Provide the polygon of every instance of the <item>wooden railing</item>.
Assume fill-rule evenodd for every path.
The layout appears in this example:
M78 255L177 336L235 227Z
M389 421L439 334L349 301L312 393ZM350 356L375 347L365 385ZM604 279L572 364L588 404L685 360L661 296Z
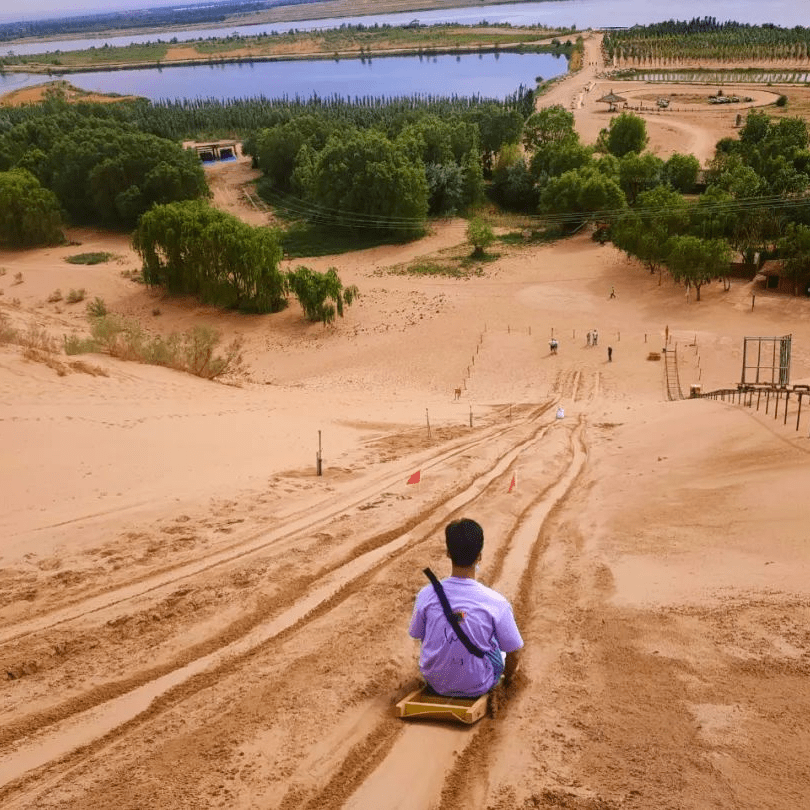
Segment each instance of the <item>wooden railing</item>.
M781 417L784 425L788 424L791 403L795 401L795 431L800 430L803 402L805 397L810 401L810 385L797 385L780 387L768 385L748 385L738 384L737 388L718 389L707 393L692 394L692 398L706 398L719 400L752 408L756 407L757 412L764 406L764 413L769 416L772 414L775 421Z

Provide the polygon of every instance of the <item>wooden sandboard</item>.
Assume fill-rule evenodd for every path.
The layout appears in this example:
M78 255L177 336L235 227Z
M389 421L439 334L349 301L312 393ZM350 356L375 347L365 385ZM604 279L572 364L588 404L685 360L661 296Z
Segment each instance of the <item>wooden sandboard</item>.
M482 718L487 712L489 695L485 694L477 698L457 698L441 696L427 691L424 686L409 694L397 703L395 709L397 717L411 719L448 720L469 724L473 724Z

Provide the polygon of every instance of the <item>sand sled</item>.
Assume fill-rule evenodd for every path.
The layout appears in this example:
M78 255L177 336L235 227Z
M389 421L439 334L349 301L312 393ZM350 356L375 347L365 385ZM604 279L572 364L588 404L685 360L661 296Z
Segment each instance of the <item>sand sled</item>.
M395 708L396 716L407 719L445 720L471 724L475 723L487 713L489 693L476 698L456 698L437 695L424 685L409 694L397 703Z

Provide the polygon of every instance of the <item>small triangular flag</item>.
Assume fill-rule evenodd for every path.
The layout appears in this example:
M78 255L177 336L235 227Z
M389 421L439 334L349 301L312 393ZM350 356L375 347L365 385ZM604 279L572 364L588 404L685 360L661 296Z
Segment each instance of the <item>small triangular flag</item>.
M418 470L409 477L407 484L416 484L420 483L421 477L421 470Z
M511 493L516 487L516 476L517 475L513 474L508 490L508 493Z

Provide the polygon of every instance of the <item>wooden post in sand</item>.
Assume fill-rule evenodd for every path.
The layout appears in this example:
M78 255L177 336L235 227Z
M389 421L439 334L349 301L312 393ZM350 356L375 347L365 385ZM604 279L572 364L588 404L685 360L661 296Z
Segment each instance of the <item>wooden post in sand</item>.
M470 403L469 420L469 425L471 429L473 426L473 417L472 406Z
M320 429L318 432L318 451L316 457L316 470L317 476L322 476L322 432Z
M426 417L427 431L427 435L428 439L431 439L431 430L430 426L428 408L426 408Z

